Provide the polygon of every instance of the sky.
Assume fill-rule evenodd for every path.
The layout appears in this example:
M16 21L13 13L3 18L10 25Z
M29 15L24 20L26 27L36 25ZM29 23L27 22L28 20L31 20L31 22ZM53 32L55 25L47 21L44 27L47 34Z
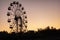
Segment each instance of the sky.
M52 26L58 29L60 28L60 0L0 0L0 31L4 31L4 30L9 32L10 31L8 22L7 21L8 18L6 14L7 14L9 5L11 3L14 1L19 1L19 3L21 3L25 9L25 10L27 14L28 20L27 18L28 22L28 25L27 23L28 28L26 29L31 30L36 30L40 28L44 29L45 28L48 26L52 27L50 26Z

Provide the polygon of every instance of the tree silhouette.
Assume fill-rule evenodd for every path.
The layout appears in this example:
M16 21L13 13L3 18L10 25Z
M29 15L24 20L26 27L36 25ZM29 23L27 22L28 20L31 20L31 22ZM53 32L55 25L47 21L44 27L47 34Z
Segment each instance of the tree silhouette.
M23 33L25 32L21 32L17 33L13 32L10 34L7 32L6 31L0 32L0 40L60 40L60 28L59 30L52 28L51 30L48 26L45 30L40 30L36 32L34 31L30 31Z

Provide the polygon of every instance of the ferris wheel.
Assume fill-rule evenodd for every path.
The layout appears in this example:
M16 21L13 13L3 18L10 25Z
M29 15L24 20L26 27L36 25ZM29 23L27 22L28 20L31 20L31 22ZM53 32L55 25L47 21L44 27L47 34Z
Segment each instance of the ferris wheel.
M21 3L14 1L12 2L14 3L10 3L10 7L9 5L7 14L8 18L8 22L10 26L9 28L13 31L16 32L21 32L26 31L27 27L27 18L26 11L24 11L24 8Z

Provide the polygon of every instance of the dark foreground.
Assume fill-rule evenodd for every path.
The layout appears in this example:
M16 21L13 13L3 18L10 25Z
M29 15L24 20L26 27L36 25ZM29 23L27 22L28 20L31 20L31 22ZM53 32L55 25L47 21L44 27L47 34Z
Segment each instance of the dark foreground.
M29 31L25 33L21 32L22 33L14 33L14 32L10 34L9 34L6 32L0 32L0 40L60 40L60 28L59 30L53 29L47 29L43 30L39 31L41 30L37 31L39 32Z

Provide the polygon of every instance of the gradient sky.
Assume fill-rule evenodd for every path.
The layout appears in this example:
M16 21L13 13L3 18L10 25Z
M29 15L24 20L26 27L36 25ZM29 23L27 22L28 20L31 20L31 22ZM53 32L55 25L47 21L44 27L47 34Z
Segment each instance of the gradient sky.
M60 0L15 0L17 1L18 1L22 4L25 9L26 13L27 11L28 21L28 30L37 30L39 28L44 28L48 26L52 26L56 28L60 28ZM7 21L8 18L6 14L7 14L8 10L7 10L9 6L10 3L14 1L14 0L0 0L0 31L6 30L4 31L10 31L8 22Z

